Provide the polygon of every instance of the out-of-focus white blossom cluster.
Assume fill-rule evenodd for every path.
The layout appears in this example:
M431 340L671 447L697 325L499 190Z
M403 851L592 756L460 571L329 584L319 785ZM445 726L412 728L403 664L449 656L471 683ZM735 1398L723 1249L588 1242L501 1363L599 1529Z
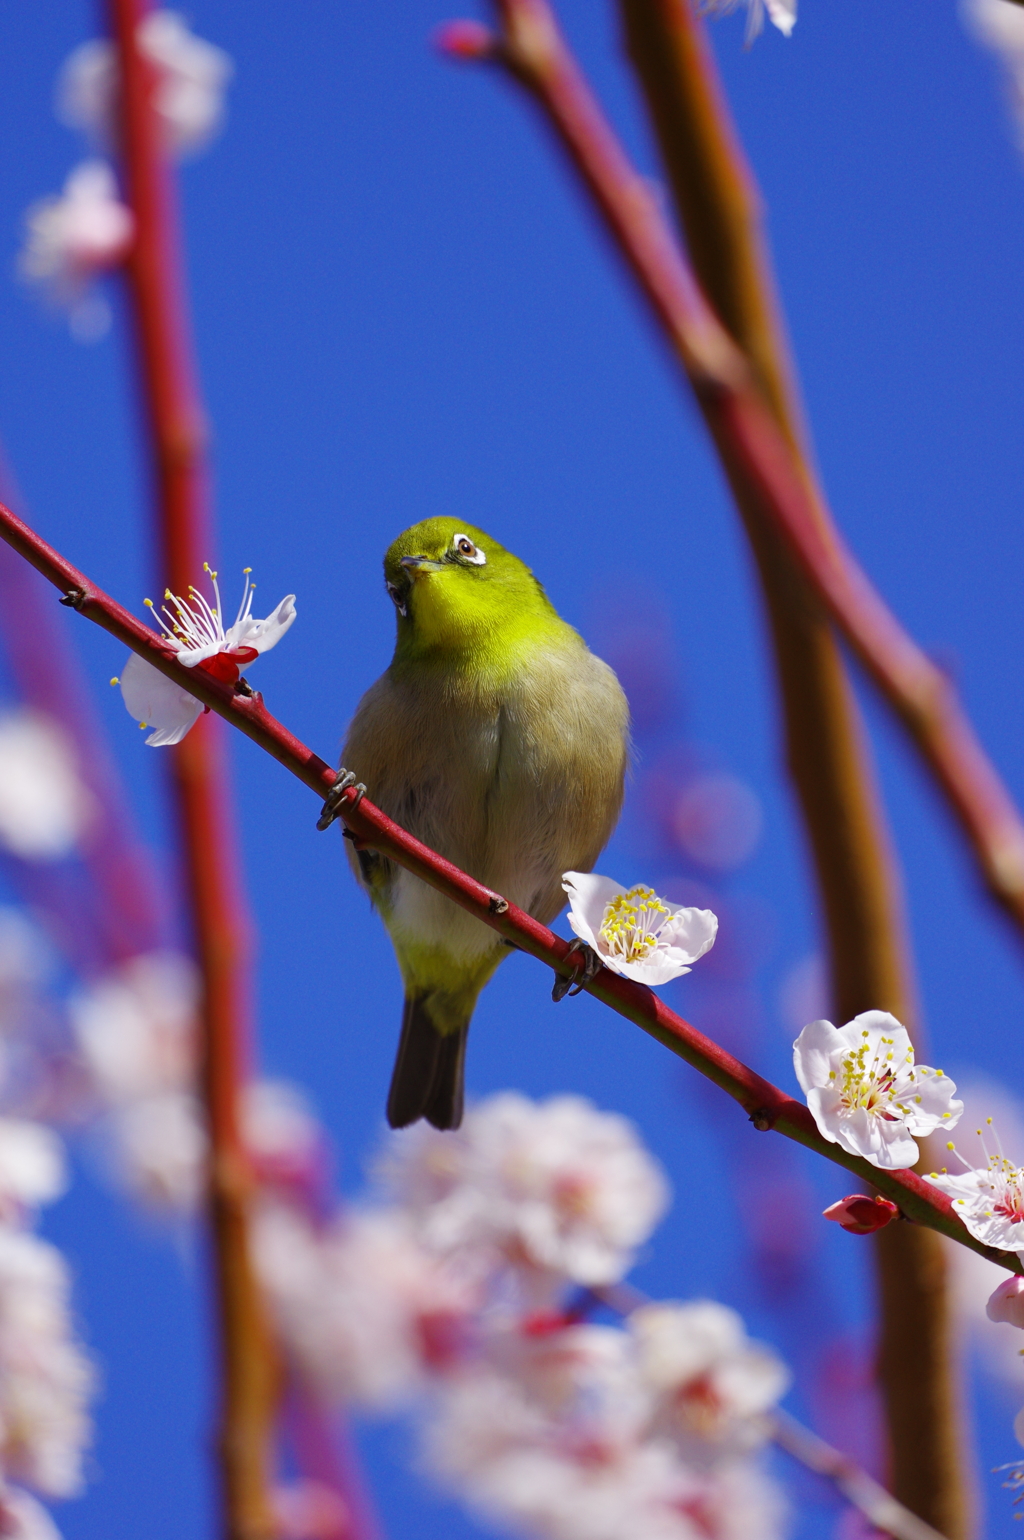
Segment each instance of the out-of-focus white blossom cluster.
M56 1135L36 1122L0 1116L0 1533L22 1540L57 1540L57 1532L45 1509L23 1488L28 1487L47 1497L67 1497L80 1490L83 1455L90 1441L89 1401L94 1385L94 1371L75 1337L69 1307L70 1279L62 1254L28 1229L35 1207L59 1196L65 1188L64 1152Z
M47 862L62 859L73 853L96 813L94 800L80 777L76 748L68 731L53 717L32 707L18 706L0 711L0 846L22 860Z
M961 13L965 27L976 40L996 54L1003 67L1010 108L1015 120L1020 148L1024 151L1024 8L1010 0L961 0Z
M114 171L106 160L92 158L81 163L70 172L62 193L33 203L25 215L25 241L18 260L21 275L68 315L73 336L88 342L102 336L111 323L108 303L96 290L96 279L121 265L130 253L134 232L133 214L121 199ZM225 115L225 90L234 68L227 53L192 34L180 13L158 9L145 15L139 26L137 43L155 72L154 105L167 152L178 157L204 150L220 131ZM60 71L56 95L57 116L66 124L83 132L101 152L108 152L117 140L116 117L119 85L116 49L108 40L92 40L75 49Z
M475 1106L458 1133L439 1133L424 1125L390 1135L377 1165L374 1201L326 1220L283 1190L265 1200L256 1226L256 1258L289 1350L322 1399L381 1412L411 1411L417 1424L420 1466L488 1522L512 1531L563 1540L771 1540L783 1523L782 1497L755 1457L768 1432L766 1416L787 1387L788 1371L770 1349L750 1341L737 1314L710 1300L634 1305L621 1282L668 1205L667 1180L628 1122L569 1095L539 1103L505 1092ZM621 1325L598 1324L589 1317L619 1303L627 1312Z

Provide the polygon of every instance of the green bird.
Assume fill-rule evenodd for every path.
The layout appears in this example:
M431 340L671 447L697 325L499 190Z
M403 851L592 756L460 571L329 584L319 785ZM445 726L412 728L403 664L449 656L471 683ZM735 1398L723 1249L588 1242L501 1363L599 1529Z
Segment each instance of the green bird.
M449 516L414 524L391 545L384 559L385 582L397 613L397 641L390 667L362 698L346 738L341 759L383 811L423 842L546 925L565 903L563 872L590 871L616 824L622 804L629 738L628 704L614 673L560 617L525 564L483 532ZM440 1130L458 1127L462 1117L464 1064L468 1026L480 992L509 950L497 933L416 877L377 853L349 849L353 870L380 914L394 946L406 991L401 1034L387 1105L388 1123L400 1128L424 1117Z

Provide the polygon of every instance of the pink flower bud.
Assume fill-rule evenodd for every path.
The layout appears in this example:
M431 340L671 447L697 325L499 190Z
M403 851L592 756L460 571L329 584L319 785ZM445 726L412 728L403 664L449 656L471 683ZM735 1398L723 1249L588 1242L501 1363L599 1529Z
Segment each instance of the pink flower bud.
M846 1197L823 1211L823 1217L839 1223L843 1229L855 1234L869 1234L886 1226L899 1212L896 1204L879 1196L873 1198L863 1194L854 1194Z
M987 1301L986 1312L989 1319L995 1322L1005 1322L1019 1328L1024 1328L1024 1277L1017 1275L1011 1275L998 1286Z
M484 25L470 20L458 20L444 24L435 31L434 38L435 46L442 52L455 59L470 61L491 58L495 52L497 41L494 34Z

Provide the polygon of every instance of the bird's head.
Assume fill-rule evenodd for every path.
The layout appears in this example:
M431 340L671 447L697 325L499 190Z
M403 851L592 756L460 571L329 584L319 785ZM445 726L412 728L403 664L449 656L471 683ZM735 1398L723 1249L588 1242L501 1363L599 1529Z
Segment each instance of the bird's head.
M455 517L436 517L412 526L400 535L387 551L384 562L386 587L398 613L398 652L439 649L473 651L500 643L501 639L558 618L539 584L525 564L482 531Z

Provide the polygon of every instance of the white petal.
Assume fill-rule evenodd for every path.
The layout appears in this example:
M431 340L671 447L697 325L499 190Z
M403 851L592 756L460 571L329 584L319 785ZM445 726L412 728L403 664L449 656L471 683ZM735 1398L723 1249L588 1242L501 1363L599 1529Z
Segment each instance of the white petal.
M659 934L659 951L663 945L680 954L685 963L692 964L707 952L715 942L718 928L718 917L710 910L691 908L678 908L662 928Z
M140 724L150 724L155 728L146 741L149 746L165 746L179 743L205 709L201 703L135 653L126 661L120 680L121 691L127 710Z
M867 1041L872 1053L880 1044L883 1037L892 1039L893 1061L900 1065L912 1048L907 1031L895 1017L886 1012L874 1010L862 1013L837 1031L844 1048L859 1048Z
M228 647L248 646L255 648L260 655L273 648L290 627L296 617L295 594L284 597L273 612L263 620L249 618L234 625L228 629L225 640Z
M765 4L768 15L773 24L786 36L790 36L795 25L797 17L797 0L765 0Z
M801 1088L807 1096L814 1087L828 1086L833 1057L843 1045L838 1031L833 1024L825 1020L819 1020L806 1024L793 1045L794 1069Z
M562 882L563 890L568 894L570 903L569 924L576 934L596 950L601 950L597 938L607 904L627 890L613 880L600 874L569 871L563 874ZM602 952L603 960L608 961Z
M647 959L630 962L602 954L602 960L607 967L622 976L651 987L657 987L690 972L690 968L678 953L673 956L659 949Z
M807 1103L820 1133L830 1142L840 1142L840 1131L842 1127L842 1104L839 1092L831 1084L821 1087L809 1086L806 1091Z

